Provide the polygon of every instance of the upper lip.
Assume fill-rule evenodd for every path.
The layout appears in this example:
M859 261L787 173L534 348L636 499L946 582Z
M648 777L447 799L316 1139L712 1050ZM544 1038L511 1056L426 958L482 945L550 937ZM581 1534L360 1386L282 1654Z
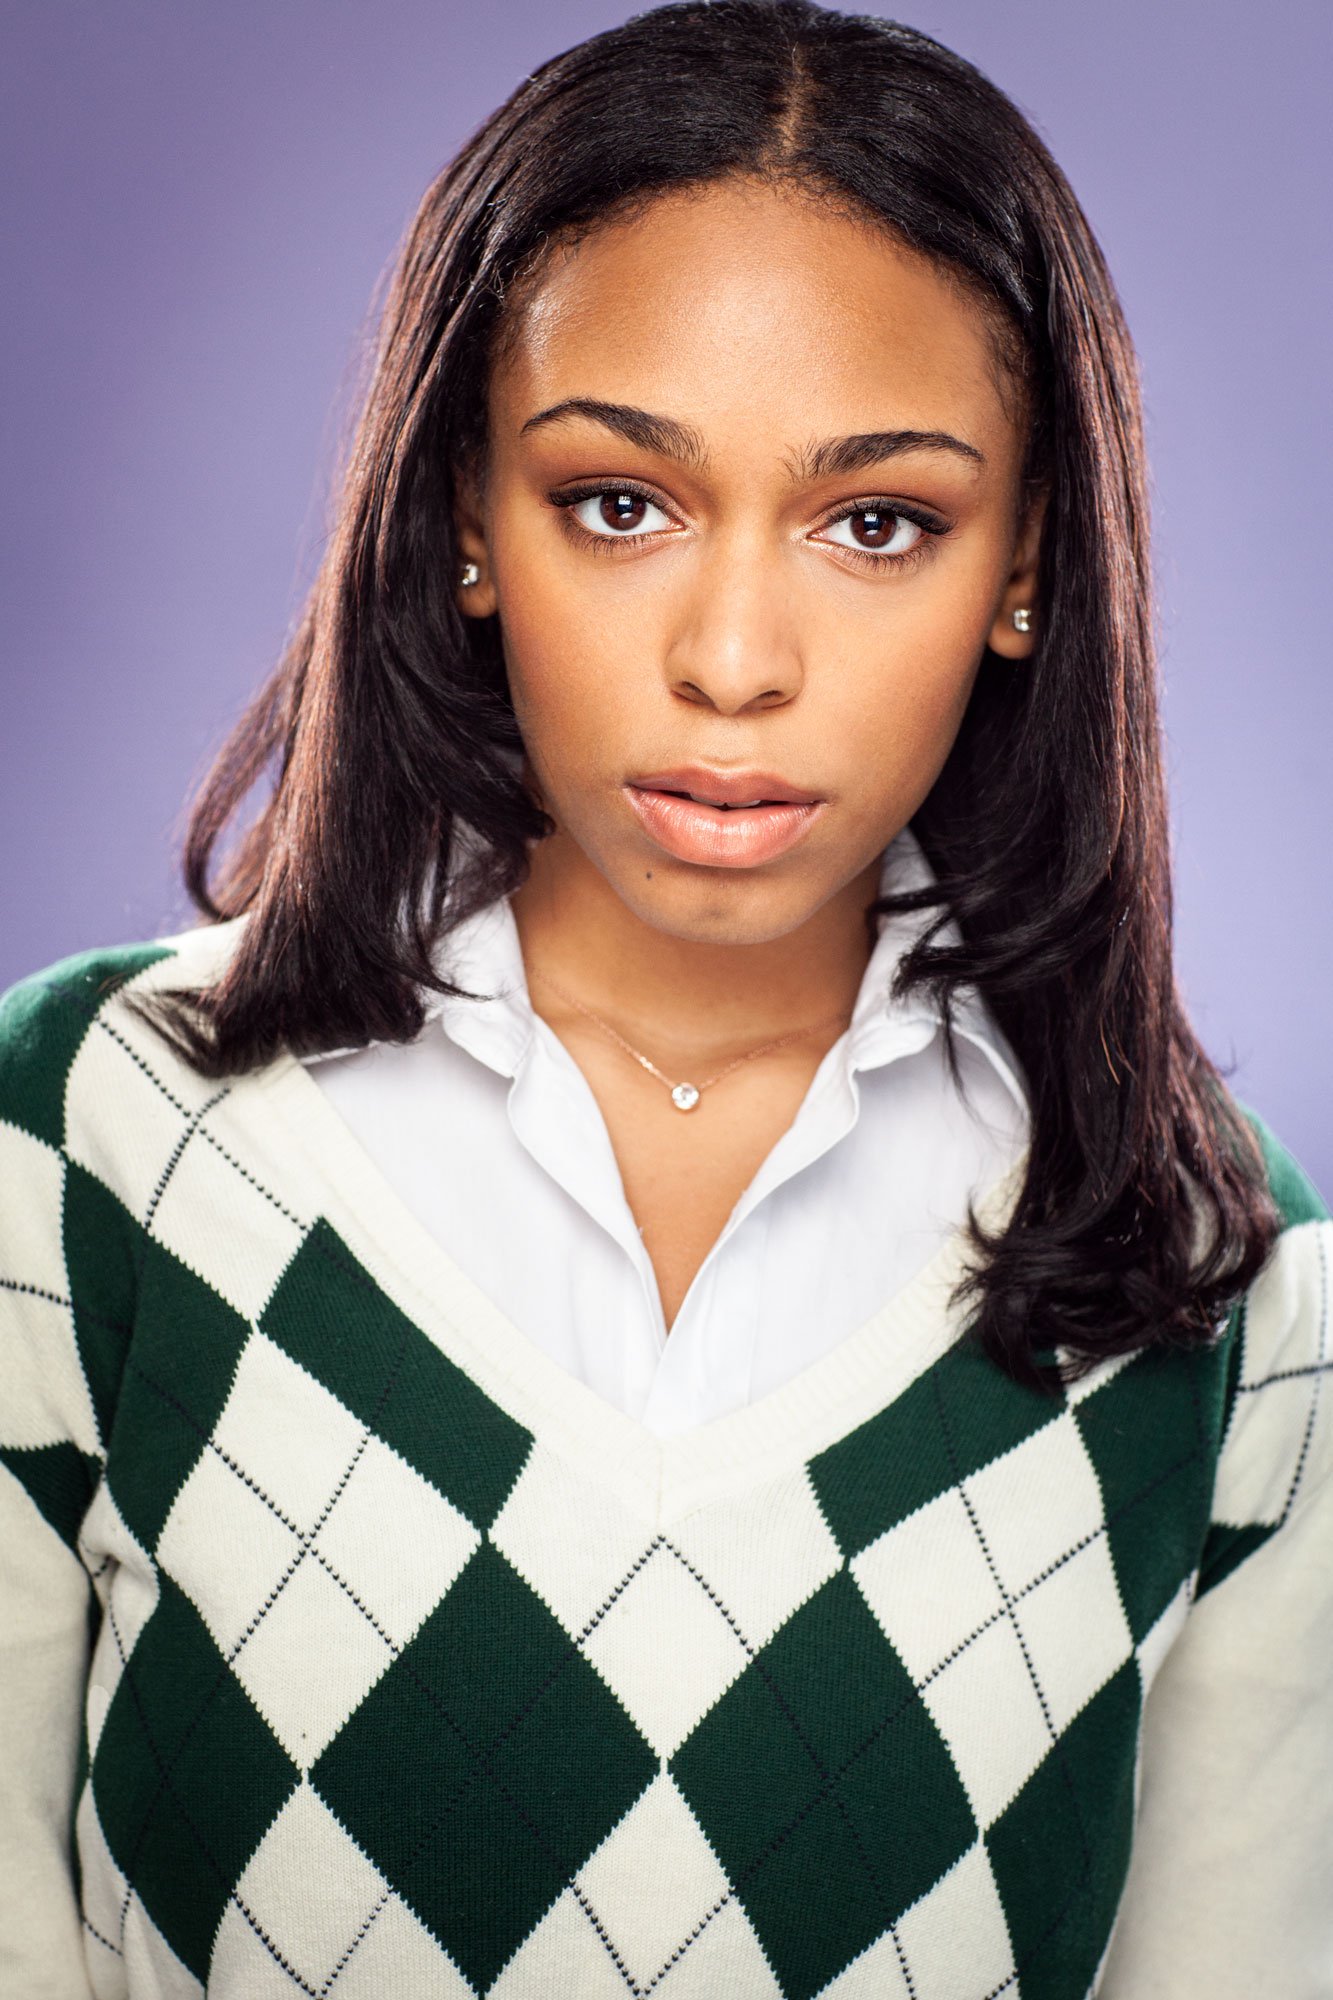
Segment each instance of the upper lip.
M627 782L637 789L681 792L707 803L732 806L751 804L755 802L811 805L820 802L820 795L792 784L772 773L750 769L715 770L700 766L685 766L634 777Z

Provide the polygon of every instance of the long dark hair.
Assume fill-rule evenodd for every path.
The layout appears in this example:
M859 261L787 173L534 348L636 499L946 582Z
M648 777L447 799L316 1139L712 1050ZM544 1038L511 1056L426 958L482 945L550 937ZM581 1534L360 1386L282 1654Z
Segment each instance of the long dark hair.
M496 620L463 620L454 603L453 487L460 467L484 465L486 386L506 303L553 243L667 190L738 173L792 179L854 205L960 276L992 316L1025 379L1032 415L1028 478L1046 494L1037 650L1021 674L986 655L957 743L913 826L939 879L936 888L880 899L871 917L939 907L900 969L897 989L927 988L945 1008L963 981L981 989L1024 1065L1033 1119L1027 1174L1011 1219L992 1236L973 1225L973 1337L1017 1380L1050 1387L1119 1352L1209 1342L1263 1264L1279 1226L1250 1124L1195 1038L1173 983L1169 841L1157 704L1140 410L1133 352L1100 250L1063 175L1016 107L967 62L910 28L792 0L688 0L647 12L552 59L524 81L430 186L407 237L386 303L374 371L324 561L288 653L221 753L194 806L183 861L189 892L209 921L246 916L221 981L168 1003L165 1026L201 1071L223 1076L293 1053L414 1037L429 989L454 991L438 949L454 925L525 878L528 844L552 826L523 784ZM271 797L218 863L221 839L266 774ZM963 943L933 942L951 913Z

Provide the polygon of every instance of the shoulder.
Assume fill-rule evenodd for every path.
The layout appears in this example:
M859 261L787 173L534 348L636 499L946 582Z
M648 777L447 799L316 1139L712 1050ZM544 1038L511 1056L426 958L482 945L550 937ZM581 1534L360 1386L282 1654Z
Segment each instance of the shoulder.
M1333 1469L1333 1328L1330 1317L1330 1281L1333 1276L1333 1226L1327 1205L1302 1165L1255 1109L1240 1105L1261 1146L1269 1190L1280 1216L1280 1231L1268 1259L1230 1319L1226 1427L1217 1468L1210 1556L1204 1565L1205 1585L1222 1580L1249 1549L1270 1538L1313 1494L1330 1489Z
M1328 1221L1331 1213L1320 1193L1297 1159L1282 1143L1262 1116L1252 1107L1237 1100L1238 1107L1256 1134L1262 1153L1270 1192L1281 1215L1283 1232L1310 1221Z
M230 940L203 932L85 952L61 960L0 993L0 1357L3 1375L0 1460L67 1544L73 1545L111 1429L132 1317L149 1198L142 1189L165 1118L157 1108L190 1087L184 1062L132 1007L131 996L159 986L203 984Z
M1333 1407L1333 1384L1325 1391L1322 1378L1333 1366L1333 1334L1330 1327L1330 1271L1333 1266L1333 1225L1327 1205L1300 1162L1252 1107L1239 1105L1257 1135L1263 1156L1268 1188L1279 1216L1279 1232L1267 1261L1239 1303L1232 1320L1239 1353L1232 1367L1240 1395L1255 1397L1273 1413L1282 1401L1294 1411L1317 1399ZM1272 1397L1259 1395L1270 1387L1280 1391Z
M115 1122L128 1079L120 1065L96 1061L105 1045L119 1045L123 1056L179 1080L189 1067L137 1010L132 1001L175 987L199 987L217 976L235 942L239 925L234 922L182 932L174 936L89 950L65 958L17 982L0 995L0 1123L59 1152L67 1145L73 1116L82 1111Z

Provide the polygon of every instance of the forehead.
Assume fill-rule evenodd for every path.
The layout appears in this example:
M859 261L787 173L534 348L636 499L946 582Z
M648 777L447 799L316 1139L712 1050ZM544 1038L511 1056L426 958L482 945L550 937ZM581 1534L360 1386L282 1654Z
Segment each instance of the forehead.
M492 414L510 435L533 412L571 395L594 396L688 416L706 433L777 425L783 434L889 422L965 431L989 454L1014 442L1019 415L992 318L960 280L895 237L887 228L814 191L732 180L659 197L643 208L553 249L512 296L492 382Z

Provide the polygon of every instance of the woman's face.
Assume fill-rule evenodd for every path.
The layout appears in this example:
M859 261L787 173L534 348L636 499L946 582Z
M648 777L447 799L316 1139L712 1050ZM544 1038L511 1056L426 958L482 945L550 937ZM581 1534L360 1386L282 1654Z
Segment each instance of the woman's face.
M981 309L931 263L826 202L732 179L658 201L636 219L604 226L555 255L519 301L491 382L486 481L459 501L460 548L482 574L457 600L470 615L497 613L532 784L559 829L549 845L581 869L590 863L643 922L685 940L751 944L785 935L864 875L928 794L957 734L986 644L1018 662L1033 642L1011 625L1012 608L1033 601L1036 523L1019 520L1023 416Z

